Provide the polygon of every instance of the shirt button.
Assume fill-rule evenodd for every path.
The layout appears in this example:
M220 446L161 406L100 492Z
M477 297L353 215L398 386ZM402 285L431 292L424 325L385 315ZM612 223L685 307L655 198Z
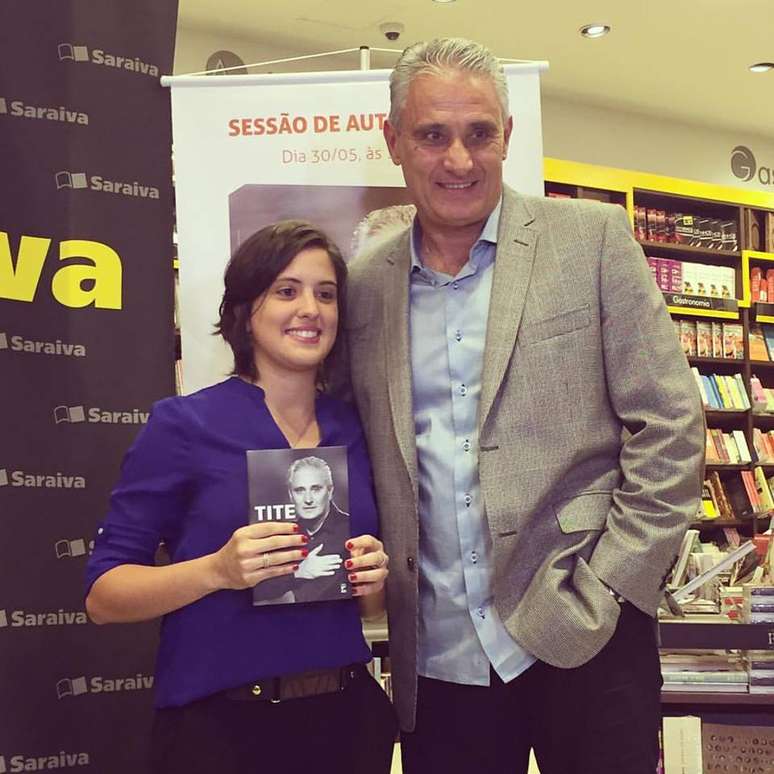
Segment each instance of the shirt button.
M463 339L461 331L457 330L455 334L455 339L458 343L459 342Z
M478 556L476 550L472 551L470 556L473 563L477 563Z
M466 439L463 444L462 449L466 452L470 451L471 447L470 441Z
M459 283L456 281L455 280L452 284L452 288L455 290L459 289Z
M413 572L415 568L415 564L416 564L414 557L408 557L407 560L407 566L409 570L409 571Z
M485 612L483 608L479 607L477 611L477 613L481 619L485 619Z
M471 495L466 493L464 497L464 501L465 505L469 507L471 505L472 501L472 497Z
M466 396L468 391L466 385L462 384L459 389L459 392L462 397Z

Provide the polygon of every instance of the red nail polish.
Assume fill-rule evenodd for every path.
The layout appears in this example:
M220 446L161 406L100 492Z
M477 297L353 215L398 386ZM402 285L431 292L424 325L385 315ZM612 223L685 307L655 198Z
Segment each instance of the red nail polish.
M299 565L293 565L292 569L294 573L295 572L299 569Z
M350 581L355 581L357 578L357 574L353 573L348 576Z
M292 527L293 532L298 532L299 530L299 525L297 524L293 524Z
M351 551L354 546L353 542L352 541L348 541L346 544L346 548Z
M346 560L345 562L345 566L348 570L349 569L353 566L353 564L352 560Z
M306 557L308 554L309 553L307 549L301 549L301 552L302 556Z
M302 535L302 543L305 544L309 542L309 537L306 535Z

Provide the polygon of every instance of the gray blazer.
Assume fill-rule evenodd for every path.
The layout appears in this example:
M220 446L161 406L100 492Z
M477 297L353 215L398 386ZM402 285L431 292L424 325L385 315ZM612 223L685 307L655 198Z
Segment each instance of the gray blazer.
M504 189L485 347L479 415L481 492L493 545L495 605L512 638L538 659L563 668L579 666L598 653L614 632L620 608L605 584L650 615L654 615L687 523L696 515L700 495L704 452L704 421L701 401L665 306L621 207L593 202L525 197ZM351 388L364 425L372 460L384 542L391 559L387 594L395 701L403 729L412 730L415 718L418 575L417 465L413 417L409 336L409 229L363 254L350 264L345 339Z

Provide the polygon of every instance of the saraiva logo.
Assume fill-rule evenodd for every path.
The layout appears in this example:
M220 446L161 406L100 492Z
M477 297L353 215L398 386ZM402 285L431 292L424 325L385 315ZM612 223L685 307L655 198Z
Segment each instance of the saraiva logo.
M60 339L50 340L44 340L30 339L20 335L15 335L0 331L0 351L5 350L27 354L33 354L52 355L70 357L85 357L87 353L85 345L64 342Z
M74 697L88 693L93 694L148 690L152 688L154 679L152 675L143 675L139 673L130 677L107 678L100 676L93 676L88 679L84 676L62 679L57 682L56 687L57 698L61 700L68 697Z
M89 117L87 113L79 111L70 107L61 105L57 106L42 106L25 103L23 100L0 97L0 114L18 118L23 118L39 120L46 120L74 124L89 125Z
M26 754L14 754L8 757L6 763L6 756L0 754L0 774L10 774L16 772L43 771L62 769L67 769L78 766L89 766L91 761L88 753L84 752L71 753L66 751L60 751L54 755L30 756Z
M96 308L118 310L122 308L122 284L123 268L120 255L108 245L85 239L62 240L58 246L58 254L50 259L58 266L51 279L50 288L53 298L64 306L76 309L92 306ZM11 251L11 240L8 232L0 231L0 299L33 303L38 289L43 268L53 239L41 236L21 235L15 254Z
M77 539L62 539L55 542L54 547L57 559L70 558L85 556L93 551L94 541L92 540L87 541L81 537Z
M108 179L99 175L92 175L88 178L85 172L73 172L64 170L55 174L55 182L58 190L67 189L75 190L80 189L87 189L102 193L109 193L138 198L159 199L159 189L153 186L144 185L135 180L130 182Z
M126 70L155 77L159 76L158 66L144 62L137 57L127 57L106 52L101 49L90 49L84 45L76 45L69 43L60 43L58 47L58 56L60 61L87 62L103 66Z
M79 423L124 424L137 425L146 423L150 412L145 412L135 408L125 411L106 410L96 407L87 408L82 405L69 406L61 405L54 408L53 413L55 424L66 423L74 424Z
M39 611L35 612L21 609L8 611L0 609L0 628L33 628L55 626L86 625L88 621L85 611L70 611L61 609L53 611Z
M52 473L43 473L27 471L19 469L10 471L4 468L0 468L0 487L7 486L22 488L67 489L86 489L86 481L85 476L65 474L59 471Z
M757 177L757 181L764 185L774 185L774 168L763 165L759 165L754 154L751 149L746 146L738 145L732 150L731 157L731 168L734 175L744 182L749 182Z

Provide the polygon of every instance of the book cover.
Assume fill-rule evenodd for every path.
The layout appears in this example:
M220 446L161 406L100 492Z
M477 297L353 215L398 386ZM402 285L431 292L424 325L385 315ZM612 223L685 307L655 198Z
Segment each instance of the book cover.
M751 407L749 396L741 373L735 373L733 376L741 402L741 407L748 411Z
M710 322L706 321L696 321L697 335L697 355L700 357L713 357L712 336L712 327Z
M686 356L696 356L697 352L696 327L695 322L688 320L681 320L681 342L683 351Z
M712 334L712 357L719 358L724 358L723 340L722 329L722 324L718 322L711 322Z
M752 461L749 448L743 431L739 430L733 430L732 435L738 450L739 450L740 461L743 463L748 463Z
M730 519L735 518L735 514L731 505L725 488L718 472L714 471L710 473L709 479L720 505L720 511L723 518Z
M344 563L349 554L344 545L350 536L348 467L346 446L303 449L247 450L247 459L250 523L260 523L268 521L293 521L310 538L305 547L310 552L295 574L270 579L255 586L253 590L253 605L262 605L315 602L351 598L351 589Z
M750 359L760 361L769 361L770 359L766 341L763 331L760 325L751 325L749 331L749 337Z
M752 267L750 271L750 283L751 301L756 302L760 300L760 293L762 274L762 270L758 267Z
M722 323L723 334L724 356L733 359L744 359L743 327L742 324L736 323Z
M774 325L768 324L761 324L760 326L762 330L770 359L774 358Z

